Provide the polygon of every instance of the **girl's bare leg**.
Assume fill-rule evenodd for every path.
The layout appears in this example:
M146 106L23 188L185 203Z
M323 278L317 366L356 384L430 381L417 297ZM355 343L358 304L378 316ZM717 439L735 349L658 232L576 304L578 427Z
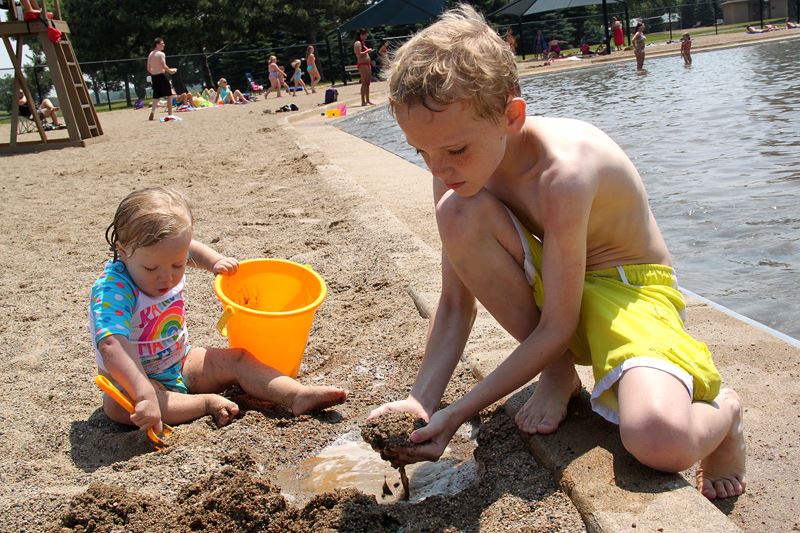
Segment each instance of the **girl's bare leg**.
M531 334L538 323L540 314L533 299L532 290L523 271L524 253L520 237L506 209L496 197L484 191L470 198L462 198L451 192L437 206L436 216L440 235L449 260L461 280L507 332L520 342ZM568 402L580 389L580 381L574 368L572 355L568 352L543 370L532 396L519 411L515 420L521 430L531 433L553 433L566 415ZM503 284L495 283L502 278Z
M236 383L248 394L256 398L278 404L298 415L340 404L346 400L347 393L340 388L329 386L304 386L295 380L260 362L248 352L238 349L193 348L187 356L183 371L189 390L202 393L219 392Z
M159 403L163 422L171 425L175 425L191 421L206 415L211 415L218 426L224 426L231 422L240 410L235 403L217 394L186 394L165 390L162 384L151 380L154 386ZM130 419L130 414L105 394L103 400L104 413L116 422L129 425L134 425Z
M713 403L693 402L683 384L671 374L653 368L635 367L625 372L617 385L620 410L620 435L627 450L642 463L655 469L668 472L676 472L687 469L699 461L697 487L709 499L737 496L745 492L745 443L742 424L741 407L738 395L731 389L723 389Z

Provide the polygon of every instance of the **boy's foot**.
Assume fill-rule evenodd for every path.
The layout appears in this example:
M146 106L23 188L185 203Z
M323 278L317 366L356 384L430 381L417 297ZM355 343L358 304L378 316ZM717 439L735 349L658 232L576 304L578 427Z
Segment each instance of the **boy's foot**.
M741 495L745 490L746 486L745 473L745 454L746 450L739 397L733 389L726 388L721 390L715 402L722 408L729 408L733 410L734 415L730 430L718 447L707 457L702 460L697 470L696 478L698 490L709 499L723 498Z
M239 408L237 404L217 394L208 394L206 401L206 414L212 416L216 425L219 427L227 426L239 413Z
M154 120L154 113L152 110L149 115L149 119L147 119L151 121Z
M521 431L533 434L549 434L555 431L566 416L568 402L580 392L581 384L580 380L571 361L565 357L549 366L542 372L532 395L518 412L514 420Z
M343 403L346 399L347 395L346 391L333 386L303 386L296 395L292 403L291 410L295 416L322 409Z

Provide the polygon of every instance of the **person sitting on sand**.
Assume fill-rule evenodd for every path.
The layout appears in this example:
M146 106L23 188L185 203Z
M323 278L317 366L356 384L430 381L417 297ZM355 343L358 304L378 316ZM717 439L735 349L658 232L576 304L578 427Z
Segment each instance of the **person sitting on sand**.
M36 108L36 112L42 121L47 118L51 119L51 124L45 124L45 129L62 129L67 127L58 121L58 113L59 107L55 106L50 99L46 98L42 100L40 105ZM22 89L18 89L18 109L19 115L33 120L33 112L26 98Z
M163 423L179 424L210 414L219 426L229 424L239 411L238 405L218 394L235 383L253 397L280 405L297 415L345 402L347 392L332 386L306 386L266 365L241 348L207 348L189 345L184 308L185 269L188 265L223 275L233 275L239 267L236 259L224 256L192 238L194 220L189 203L183 195L171 188L156 187L134 191L122 200L105 235L113 255L92 287L89 311L89 323L99 372L119 385L135 403L135 412L130 414L108 397L103 398L104 412L114 421L160 432Z
M792 22L787 18L786 21L786 27L787 29L791 29L800 28L800 23L796 23Z
M239 90L230 88L226 79L224 78L220 78L217 83L217 89L216 93L219 101L220 100L225 104L245 104L249 103L249 100L243 96L243 95Z
M547 59L561 58L562 56L561 44L566 44L566 41L561 41L553 37L548 43L548 55Z
M618 426L624 447L643 464L668 473L687 469L699 460L698 487L707 498L736 496L745 491L745 448L740 400L732 389L723 389L708 348L685 332L682 316L685 307L667 247L649 205L643 181L630 159L612 139L592 125L575 119L529 116L521 92L516 64L508 46L473 8L463 4L411 38L397 51L389 80L389 106L408 142L431 168L436 221L442 245L441 295L430 325L421 368L407 398L380 406L369 414L369 419L388 412L409 412L429 422L409 436L418 446L394 449L388 457L396 464L438 459L457 429L466 421L542 373L532 396L515 416L518 427L526 433L553 433L567 414L567 404L582 388L574 364L593 365L596 383L591 400L593 410ZM477 310L476 299L519 343L503 362L461 398L440 409L441 398L465 347Z
M768 32L777 30L778 28L772 25L766 25L765 27L760 29L753 26L746 26L746 32L750 34L766 33Z

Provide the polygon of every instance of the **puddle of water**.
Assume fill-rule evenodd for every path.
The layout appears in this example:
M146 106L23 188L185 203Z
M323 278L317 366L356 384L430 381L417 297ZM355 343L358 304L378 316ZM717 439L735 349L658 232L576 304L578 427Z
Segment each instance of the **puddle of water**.
M304 504L314 495L352 487L366 494L375 496L378 503L393 503L401 501L402 491L399 472L393 468L363 441L357 427L341 436L317 455L306 460L297 467L279 472L274 480L287 500L299 505ZM477 466L472 456L475 445L471 438L471 427L465 424L459 431L451 444L445 451L440 460L434 463L428 462L407 465L406 470L410 484L410 503L415 503L433 495L451 495L459 493L478 479ZM388 485L392 495L383 494L384 480Z

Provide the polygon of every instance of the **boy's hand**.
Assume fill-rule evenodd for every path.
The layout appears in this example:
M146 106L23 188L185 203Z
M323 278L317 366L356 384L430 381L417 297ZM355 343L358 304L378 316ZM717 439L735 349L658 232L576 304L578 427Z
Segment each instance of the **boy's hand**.
M131 421L143 431L146 431L151 428L158 434L163 431L160 408L157 399L145 399L138 401L135 405L135 411L130 417Z
M411 441L422 445L411 448L398 448L384 452L390 459L392 466L396 467L407 464L423 461L436 461L440 458L458 426L453 427L453 417L446 408L436 412L425 427L415 430L410 436Z
M233 275L238 269L239 265L238 260L232 257L223 257L213 264L212 271L215 274Z

